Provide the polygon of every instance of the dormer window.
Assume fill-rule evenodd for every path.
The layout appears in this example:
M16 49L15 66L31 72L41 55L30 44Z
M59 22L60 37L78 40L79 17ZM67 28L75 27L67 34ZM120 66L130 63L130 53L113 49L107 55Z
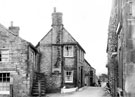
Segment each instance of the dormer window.
M0 49L0 62L9 62L9 50L4 49Z
M64 57L73 57L73 50L74 52L73 47L72 45L67 45L65 46L64 47Z

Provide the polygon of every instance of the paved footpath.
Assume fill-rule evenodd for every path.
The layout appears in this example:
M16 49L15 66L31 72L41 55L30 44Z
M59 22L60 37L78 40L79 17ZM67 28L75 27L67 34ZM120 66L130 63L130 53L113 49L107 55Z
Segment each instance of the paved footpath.
M48 94L47 97L112 97L110 95L105 92L103 87L85 87L79 91L70 93L60 94L62 93Z

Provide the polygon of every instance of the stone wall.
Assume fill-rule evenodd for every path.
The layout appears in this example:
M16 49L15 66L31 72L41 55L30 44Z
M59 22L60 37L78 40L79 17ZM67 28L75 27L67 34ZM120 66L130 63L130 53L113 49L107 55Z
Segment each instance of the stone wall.
M108 32L108 40L107 49L108 57L108 61L107 65L108 69L109 83L111 91L111 95L115 97L117 94L118 78L118 53L117 54L118 50L118 29L119 31L118 27L120 24L120 9L118 8L121 8L120 5L121 0L113 0L113 2L110 18Z
M30 89L32 80L31 78L33 70L33 65L35 64L31 64L29 58L28 59L29 53L29 49L28 49L30 44L24 40L22 39L18 36L14 35L14 33L8 30L1 25L0 26L0 50L5 49L9 50L9 61L7 62L0 62L0 71L2 72L6 72L10 73L10 86L14 87L12 88L10 88L10 92L13 91L13 97L28 97L30 93ZM3 97L5 97L4 94ZM10 95L12 95L11 93Z
M85 51L83 49L79 44L71 35L63 26L62 21L62 13L54 11L54 12L52 15L52 28L39 42L37 46L37 48L41 55L40 64L40 68L42 73L45 73L46 77L46 88L47 92L54 92L54 90L55 90L59 91L61 88L65 86L70 87L79 87L84 86L84 66L84 55ZM74 56L64 56L63 54L64 50L63 50L65 45L67 46L69 45L74 47L74 52L73 50ZM73 69L73 84L72 82L68 82L66 83L64 79L64 72L67 71L71 71L71 73ZM82 68L82 72L81 74L81 70Z
M135 4L134 0L113 0L114 5L113 5L112 9L112 13L110 19L109 27L108 42L108 47L107 51L108 55L108 63L108 74L112 76L112 80L113 78L116 80L112 81L112 86L116 86L116 87L113 94L116 94L117 91L116 88L121 88L124 94L124 97L126 94L126 97L134 97L135 93L135 92L131 91L133 90L135 86L134 81L134 67L135 59L134 61L135 53L134 55L135 50L134 41L134 33L135 29L134 24L135 24L134 19L135 15L135 9L134 11ZM114 61L112 58L113 48L115 51L116 54L115 61L119 61L118 62L118 67L117 64L111 64L111 60L113 60ZM114 49L115 48L115 42L116 44L116 48L117 50ZM121 26L120 30L119 28ZM117 77L114 76L116 75ZM120 26L118 25L120 24ZM116 73L117 72L119 73Z
M126 57L124 57L125 64L124 65L125 69L124 67L124 78L125 76L124 80L125 84L124 82L124 86L126 93L127 97L134 97L135 93L135 91L133 91L135 88L134 89L135 85L134 80L135 74L134 70L135 72L134 64L135 66L135 53L134 38L134 29L135 29L134 25L135 27L134 22L135 24L134 19L134 7L135 1L133 0L132 1L128 1L127 7L126 5L123 13L124 23L123 21L124 28L123 26L124 32L123 32L125 36L125 52L124 50ZM127 3L126 1L125 3Z
M85 81L85 85L90 86L90 73L91 67L89 63L85 60L84 63L84 75Z
M40 72L44 73L46 78L46 88L47 92L51 92L55 90L55 91L58 90L59 92L61 85L61 76L59 71L58 75L52 74L55 73L51 70L53 70L53 67L52 66L56 63L57 59L57 52L55 50L55 46L44 46L42 43L39 48L40 48L41 57L40 64L40 70L41 70ZM60 68L61 70L61 67Z

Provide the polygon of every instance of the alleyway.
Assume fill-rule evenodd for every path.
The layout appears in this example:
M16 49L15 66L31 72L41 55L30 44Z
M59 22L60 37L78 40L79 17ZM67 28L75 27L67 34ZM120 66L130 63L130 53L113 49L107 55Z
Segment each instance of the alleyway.
M86 87L81 90L73 93L61 94L50 94L46 96L48 97L111 97L109 95L105 93L104 88L100 87Z

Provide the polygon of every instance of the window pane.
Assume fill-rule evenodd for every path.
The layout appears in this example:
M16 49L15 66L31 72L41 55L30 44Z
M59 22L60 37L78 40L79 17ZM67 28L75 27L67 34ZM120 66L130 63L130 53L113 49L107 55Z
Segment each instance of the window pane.
M7 77L11 76L10 75L10 73L7 73Z
M3 78L3 82L6 82L6 78Z
M6 73L3 73L3 78L6 78Z
M66 72L66 77L68 74L68 72Z
M7 78L7 82L10 82L10 78Z
M69 72L69 75L71 75L71 72Z

